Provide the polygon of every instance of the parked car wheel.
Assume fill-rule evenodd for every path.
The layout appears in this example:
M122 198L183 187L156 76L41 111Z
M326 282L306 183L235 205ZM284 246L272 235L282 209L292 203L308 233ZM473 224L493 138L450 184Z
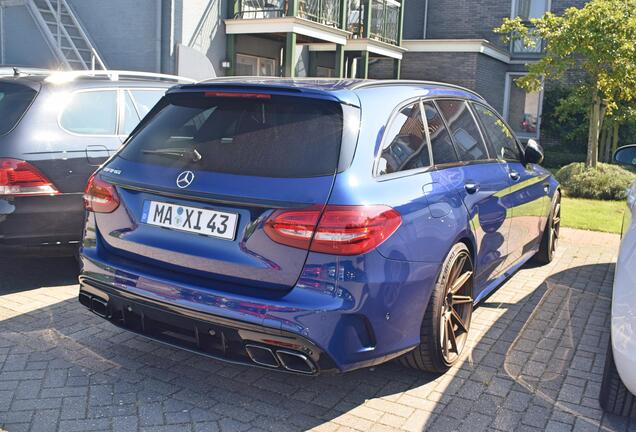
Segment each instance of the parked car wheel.
M561 198L560 193L557 190L554 204L545 228L543 234L539 250L535 256L535 261L541 264L549 264L553 259L557 247L560 234L561 208Z
M473 285L473 264L469 250L463 242L454 245L443 264L443 268L430 299L421 327L420 345L403 357L402 362L409 367L429 372L443 373L449 369L460 357L465 346L469 330L473 307L472 289Z
M604 411L621 416L632 416L636 415L636 397L632 395L623 383L619 375L614 361L612 349L610 341L607 355L599 398L600 404Z

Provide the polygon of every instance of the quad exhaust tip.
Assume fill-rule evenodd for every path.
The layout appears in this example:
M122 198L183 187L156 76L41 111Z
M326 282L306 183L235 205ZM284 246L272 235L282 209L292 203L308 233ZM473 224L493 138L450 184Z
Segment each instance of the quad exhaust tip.
M315 367L308 357L303 354L296 352L284 350L277 350L276 354L279 360L285 369L294 372L305 374L313 374L317 371Z
M250 344L246 344L245 348L250 359L256 364L272 368L278 368L282 367L286 370L297 373L306 374L315 374L316 368L311 360L304 354L297 352L285 350L278 350L274 351L267 347Z
M278 368L280 365L277 359L272 350L266 347L259 346L250 344L245 346L245 348L251 360L256 364L269 367Z

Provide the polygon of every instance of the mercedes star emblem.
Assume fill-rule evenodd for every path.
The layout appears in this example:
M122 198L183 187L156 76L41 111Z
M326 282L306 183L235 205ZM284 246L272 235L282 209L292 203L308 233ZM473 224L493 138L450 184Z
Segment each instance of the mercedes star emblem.
M177 186L182 189L186 188L191 185L194 179L194 173L191 171L184 171L178 175L176 182Z

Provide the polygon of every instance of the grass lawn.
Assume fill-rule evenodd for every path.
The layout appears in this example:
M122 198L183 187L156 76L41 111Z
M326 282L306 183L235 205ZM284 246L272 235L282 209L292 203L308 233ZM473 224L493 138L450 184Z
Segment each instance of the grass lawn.
M623 213L626 208L625 201L604 201L574 198L563 197L561 214L562 216L562 226L596 231L600 231L614 233L620 233L622 224Z

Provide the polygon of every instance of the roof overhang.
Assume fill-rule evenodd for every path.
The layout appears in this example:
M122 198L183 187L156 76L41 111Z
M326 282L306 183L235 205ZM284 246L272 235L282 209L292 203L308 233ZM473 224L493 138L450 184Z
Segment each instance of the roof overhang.
M332 27L327 26L304 19L296 17L281 17L277 18L257 19L228 19L224 20L227 34L261 34L284 33L295 33L309 37L314 39L331 43L343 45L347 43L350 32Z
M401 60L406 49L403 47L396 46L372 39L349 39L344 48L345 51L366 51L378 55ZM335 51L336 47L334 44L319 44L309 44L309 51Z
M403 47L410 52L452 52L475 53L480 53L505 63L511 63L511 58L508 53L498 48L485 39L419 39L417 40L403 40Z

